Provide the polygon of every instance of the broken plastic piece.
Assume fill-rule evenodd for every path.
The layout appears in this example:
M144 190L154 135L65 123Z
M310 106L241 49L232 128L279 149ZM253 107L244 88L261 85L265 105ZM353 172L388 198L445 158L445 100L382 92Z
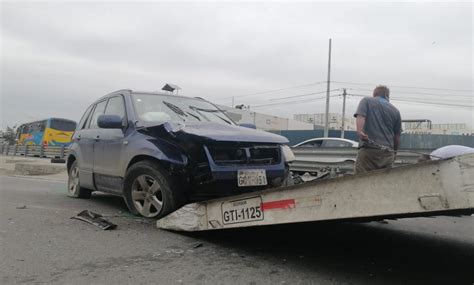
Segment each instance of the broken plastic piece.
M104 230L110 230L114 229L118 226L114 224L107 220L101 215L88 210L84 210L75 216L70 219L75 219L83 221L89 223L98 227Z
M51 163L64 163L66 162L65 159L56 157L55 158L51 158Z
M304 182L304 181L301 176L297 175L296 175L294 176L293 177L293 183L294 185L303 184Z

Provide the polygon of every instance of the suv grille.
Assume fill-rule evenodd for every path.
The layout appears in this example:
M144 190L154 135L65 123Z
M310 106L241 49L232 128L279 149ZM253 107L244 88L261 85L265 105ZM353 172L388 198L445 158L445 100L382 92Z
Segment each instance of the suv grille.
M280 162L281 157L280 152L280 146L268 146L236 147L228 146L223 147L221 146L212 146L208 148L209 152L212 158L217 165L269 165L281 163Z

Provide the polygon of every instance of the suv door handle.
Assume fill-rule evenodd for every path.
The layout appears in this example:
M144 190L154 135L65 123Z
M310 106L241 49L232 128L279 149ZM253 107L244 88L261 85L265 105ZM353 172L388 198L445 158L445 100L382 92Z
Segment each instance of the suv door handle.
M95 139L95 141L100 141L100 135L97 135Z

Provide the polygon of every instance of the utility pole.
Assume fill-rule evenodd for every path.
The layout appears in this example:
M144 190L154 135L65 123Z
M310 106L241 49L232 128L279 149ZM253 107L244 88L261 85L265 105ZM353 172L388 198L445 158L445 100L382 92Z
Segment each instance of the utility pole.
M344 138L345 126L345 116L346 98L347 94L346 92L346 88L344 88L343 91L343 101L342 118L341 134L341 138Z
M328 137L329 129L329 113L330 93L330 79L331 59L331 39L329 39L329 50L328 67L327 86L326 106L325 115L325 120L324 137Z

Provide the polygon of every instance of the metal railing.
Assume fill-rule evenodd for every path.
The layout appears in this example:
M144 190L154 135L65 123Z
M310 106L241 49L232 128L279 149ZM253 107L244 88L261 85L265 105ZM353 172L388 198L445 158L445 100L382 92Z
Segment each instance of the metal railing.
M27 156L42 157L61 158L65 158L69 152L68 147L64 146L59 146L37 145L0 145L0 154L6 155L19 156Z
M329 168L336 168L342 171L350 172L353 170L355 161L357 156L358 149L354 148L320 148L299 147L291 149L295 155L296 160L290 164L290 169L294 171L305 172L317 172ZM394 167L416 163L422 152L428 154L433 150L415 150L419 153L414 153L407 149L405 150L399 150L397 153L396 159L394 163Z
M353 170L358 150L355 148L311 148L300 147L292 149L295 155L296 159L290 166L291 170L303 172L317 172L323 169L332 168L349 172ZM68 151L68 147L62 146L26 145L0 145L0 153L4 155L23 156L50 157L66 158ZM398 150L394 166L401 166L416 163L420 154L414 153L409 150ZM417 152L429 154L431 150L417 150Z

